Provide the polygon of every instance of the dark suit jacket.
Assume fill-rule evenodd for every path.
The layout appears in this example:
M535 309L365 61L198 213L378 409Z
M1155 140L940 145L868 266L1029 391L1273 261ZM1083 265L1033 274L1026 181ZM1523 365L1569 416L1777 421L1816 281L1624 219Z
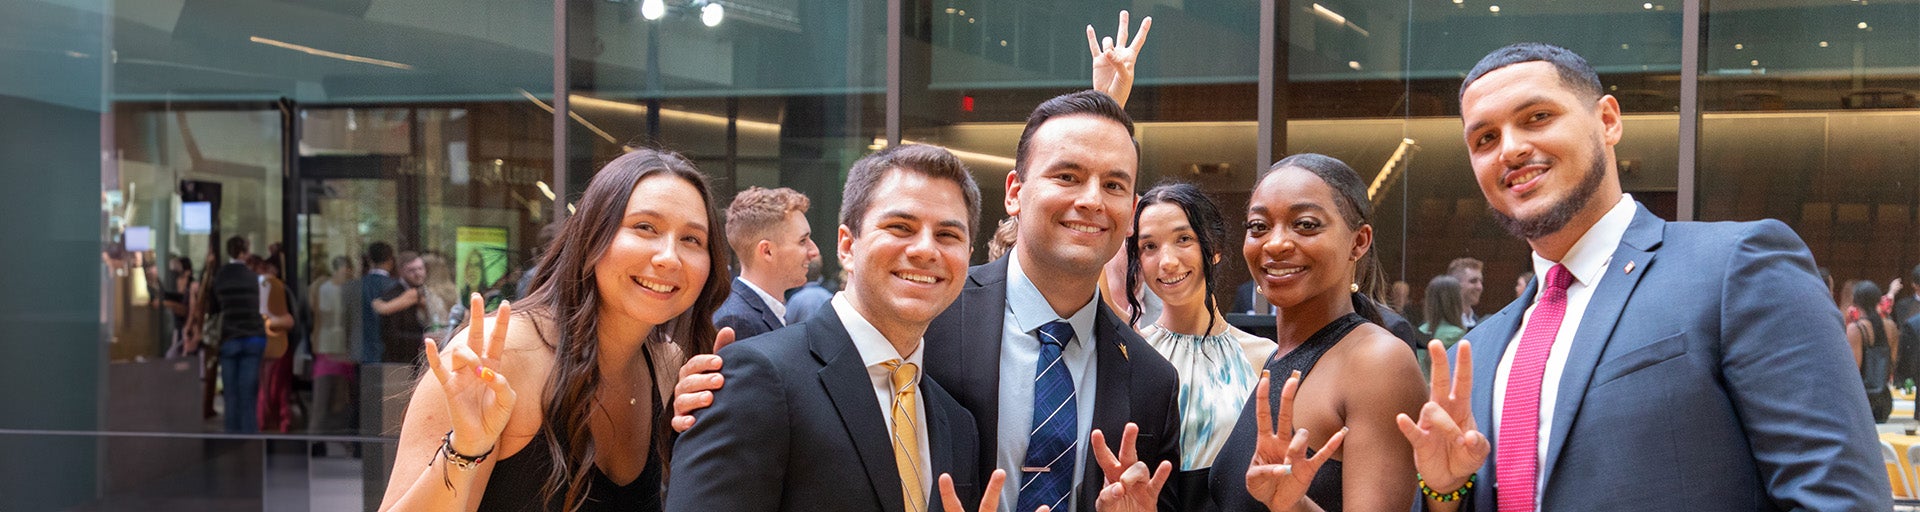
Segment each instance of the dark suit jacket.
M1006 306L1008 259L1004 258L971 269L961 297L930 324L927 334L925 359L929 374L949 387L957 400L973 414L980 437L976 461L982 483L996 467L998 417L1002 414L1031 414L1031 404L999 404L999 363ZM1126 422L1138 423L1140 430L1137 446L1139 459L1155 468L1162 459L1179 467L1178 377L1173 367L1102 303L1095 321L1097 379L1092 427L1104 431L1110 448L1117 453ZM1081 463L1084 473L1077 500L1079 511L1092 511L1104 478L1091 450L1083 450L1086 456ZM1161 509L1170 509L1179 493L1171 482L1162 490ZM1009 484L1006 492L1017 492L1017 488Z
M1891 318L1901 327L1897 345L1900 356L1894 368L1894 376L1897 384L1907 379L1920 379L1920 355L1914 352L1920 350L1920 338L1908 334L1910 321L1920 312L1920 303L1910 294L1905 294L1895 299ZM1907 286L1920 286L1920 283L1912 283Z
M1640 206L1577 328L1576 334L1561 378L1543 467L1542 510L1673 510L1678 511L1891 510L1887 476L1877 456L1878 439L1835 309L1816 307L1827 300L1808 249L1788 227L1775 220L1735 223L1667 223ZM1531 285L1527 292L1466 335L1474 344L1473 409L1479 429L1500 444L1492 417L1495 371L1536 291ZM1470 504L1476 510L1493 511L1498 486L1489 454Z
M736 277L733 281L730 295L714 313L713 322L716 328L731 327L735 331L735 340L742 340L770 332L785 326L780 317L774 314L770 306L740 278Z
M748 342L731 344L723 349L725 388L715 392L713 405L699 412L699 421L675 442L665 511L903 511L904 503L888 429L865 366L838 315L822 313L807 322ZM930 376L921 380L918 394L925 410L932 476L926 492L933 511L939 509L938 474L952 473L961 502L977 504L983 481L974 457L977 439L973 417Z

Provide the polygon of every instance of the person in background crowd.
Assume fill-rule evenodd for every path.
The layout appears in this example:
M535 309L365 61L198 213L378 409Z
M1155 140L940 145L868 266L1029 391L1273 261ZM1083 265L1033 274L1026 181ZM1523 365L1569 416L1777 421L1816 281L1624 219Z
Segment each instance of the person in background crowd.
M713 320L717 328L731 328L737 339L748 339L786 326L786 292L806 284L809 263L820 257L806 214L811 202L805 195L788 188L769 189L752 187L737 194L727 209L726 229L727 241L741 267L740 274L733 282L729 298L715 313Z
M417 253L406 251L396 257L399 279L372 302L373 311L379 315L382 350L381 362L416 365L420 363L420 340L425 339L426 329L423 320L424 313L423 300L427 292L422 287L426 278L426 264Z
M1524 271L1516 278L1515 289L1516 297L1524 295L1525 291L1532 283L1535 277L1533 270Z
M259 389L256 397L258 424L264 430L282 433L288 432L292 426L290 400L293 377L293 359L290 355L296 347L292 335L297 329L295 308L291 290L280 277L279 258L268 257L251 259L252 268L259 276L260 312L265 319L265 330L267 341L261 356Z
M171 318L169 356L176 355L185 347L190 316L194 308L194 302L200 293L200 284L193 274L193 265L190 258L177 256L168 259L164 286L161 290L162 305L169 313Z
M1408 311L1410 303L1410 285L1404 281L1396 280L1390 285L1386 305L1394 311L1404 316L1413 314Z
M1903 284L1914 291L1908 294L1896 294L1890 319L1899 327L1899 337L1896 349L1901 356L1895 359L1894 382L1900 387L1910 387L1908 382L1920 378L1920 320L1915 319L1920 316L1920 266L1916 266L1909 274ZM1920 417L1920 409L1915 414Z
M535 510L655 512L661 510L671 442L663 399L676 380L672 371L689 355L706 353L724 341L709 320L727 293L727 254L707 178L677 153L641 149L623 154L594 174L578 204L542 257L528 295L516 303L504 303L488 321L480 296L469 297L470 320L444 352L416 337L415 344L425 351L430 372L419 379L402 427L397 457L380 510L386 511L454 510L505 511Z
M206 302L208 315L217 315L220 323L219 368L223 406L223 428L230 433L256 433L259 429L257 409L261 361L267 342L259 275L249 265L250 249L248 240L240 236L227 238L225 245L228 262L218 268L206 289L212 298ZM198 339L189 339L187 352L197 351Z
M537 233L535 246L529 252L534 256L527 258L528 266L519 278L515 289L514 298L525 297L531 290L531 283L539 268L539 255L543 254L558 234L562 225L562 222L552 222L542 227Z
M1456 278L1460 283L1463 295L1462 305L1464 309L1459 324L1463 328L1471 329L1476 325L1480 317L1476 310L1484 289L1483 263L1479 260L1467 256L1450 261L1447 274ZM1435 319L1426 319L1430 322Z
M1181 413L1179 485L1184 487L1180 495L1187 500L1182 510L1206 509L1205 479L1260 376L1258 370L1275 351L1275 343L1229 325L1214 298L1218 279L1216 270L1228 243L1225 221L1218 207L1194 185L1183 183L1159 184L1142 195L1135 209L1132 232L1125 251L1128 287L1125 294L1135 315L1128 323L1135 325L1149 345L1173 365L1179 376L1179 405ZM1139 314L1142 291L1159 299L1166 306L1158 317L1149 323Z
M1846 338L1861 376L1872 415L1876 423L1883 423L1889 418L1893 405L1889 382L1892 362L1898 358L1898 352L1891 344L1891 334L1899 331L1894 321L1881 315L1876 307L1861 308L1861 319L1847 323ZM1862 280L1854 283L1851 293L1855 303L1871 303L1877 301L1881 295L1881 289L1870 280Z
M814 257L808 262L807 283L789 294L787 301L787 310L784 317L786 324L790 325L803 322L811 318L818 311L826 306L835 292L825 287L822 273L823 259L816 252Z
M992 237L988 240L987 261L994 261L1004 256L1016 243L1018 234L1016 217L1010 216L999 221Z
M424 266L425 275L421 289L423 293L421 300L422 323L427 337L443 343L447 340L453 326L459 319L456 310L464 311L464 305L458 304L456 286L453 280L452 266L445 256L437 252L427 252L420 255Z
M1424 318L1432 319L1420 327L1420 333L1428 339L1441 341L1443 346L1449 349L1467 333L1466 329L1456 324L1458 318L1462 318L1463 298L1459 281L1450 274L1441 274L1431 279L1428 283L1423 305L1425 311ZM1416 352L1424 374L1430 373L1430 357L1426 350L1420 350Z
M360 362L368 364L382 362L385 350L382 321L383 315L375 310L374 303L399 283L393 275L395 268L393 247L385 242L375 242L369 246L365 256L367 261L367 272L361 279L358 300L359 348L358 358Z
M308 412L308 432L315 434L337 434L346 432L351 426L351 390L354 385L355 369L348 342L350 327L348 309L351 304L348 299L355 274L352 258L337 256L331 259L331 273L309 288L309 302L314 312L313 356L313 400Z

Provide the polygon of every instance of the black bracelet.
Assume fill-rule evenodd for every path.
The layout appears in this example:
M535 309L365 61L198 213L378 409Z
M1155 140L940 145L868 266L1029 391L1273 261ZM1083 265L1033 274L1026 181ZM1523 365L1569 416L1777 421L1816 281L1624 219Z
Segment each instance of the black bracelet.
M1452 502L1461 499L1469 491L1473 488L1477 474L1470 474L1468 478L1461 487L1451 492L1443 493L1437 491L1428 486L1427 482L1420 475L1416 474L1422 495L1439 502Z
M473 470L493 452L492 446L487 451L475 456L468 456L457 452L451 445L452 429L443 438L442 450L445 459L453 466L463 470Z

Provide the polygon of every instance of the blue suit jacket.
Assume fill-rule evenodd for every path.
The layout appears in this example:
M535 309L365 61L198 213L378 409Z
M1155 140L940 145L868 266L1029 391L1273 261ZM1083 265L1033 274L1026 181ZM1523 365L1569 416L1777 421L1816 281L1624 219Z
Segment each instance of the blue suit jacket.
M961 405L973 414L980 437L977 456L978 481L985 482L996 466L999 414L1031 414L1032 404L999 404L1000 368L999 364L1007 302L1009 260L1005 257L987 264L972 267L960 297L933 321L925 335L927 373L947 385ZM1179 464L1178 376L1171 364L1103 304L1097 306L1095 328L1097 376L1092 428L1101 429L1111 449L1117 453L1126 422L1138 424L1137 456L1152 469L1164 460ZM1082 481L1077 500L1078 512L1092 512L1105 478L1091 450L1082 450ZM1175 481L1163 487L1160 510L1175 509L1181 490ZM1018 489L1010 484L1004 492L1018 493ZM1131 359L1132 352L1143 355L1141 359Z
M1807 247L1787 226L1775 220L1731 223L1665 222L1640 205L1578 327L1576 333L1560 383L1544 462L1541 510L1671 510L1676 511L1891 510L1889 483L1877 455L1877 437L1837 312L1831 308ZM1474 342L1473 408L1477 425L1498 446L1493 410L1495 371L1534 296L1536 284L1498 313L1488 317L1466 336ZM1494 457L1489 454L1469 509L1495 511Z
M714 313L713 322L716 328L731 327L735 331L735 340L743 340L784 327L781 318L773 313L772 309L740 278L736 277L733 281L730 295Z
M904 499L889 432L865 365L838 315L827 311L806 322L747 343L735 343L723 348L725 387L715 392L713 405L697 413L699 421L675 441L665 511L904 511ZM939 509L938 474L951 472L960 501L977 505L983 485L974 455L977 439L973 417L929 375L921 380L918 394L924 408L932 479L926 495L933 511Z

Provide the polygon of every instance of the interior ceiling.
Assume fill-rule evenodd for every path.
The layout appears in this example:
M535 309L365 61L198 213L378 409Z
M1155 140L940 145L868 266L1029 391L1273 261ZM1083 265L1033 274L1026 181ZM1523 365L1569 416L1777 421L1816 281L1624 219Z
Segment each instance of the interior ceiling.
M551 10L545 2L514 0L109 0L112 24L105 34L110 51L35 34L1 37L11 58L42 76L85 77L64 71L106 55L114 60L106 79L112 88L110 101L260 101L286 97L313 104L485 100L521 101L524 90L541 97L551 96ZM1711 73L1763 66L1776 79L1799 72L1912 76L1920 62L1920 0L1745 0L1712 5L1706 64ZM1384 17L1414 15L1425 44L1416 44L1415 67L1433 47L1479 44L1461 33L1497 20L1485 7L1501 0L1463 0L1457 10L1439 1L1317 0L1359 21L1375 25L1371 40L1405 40ZM1598 21L1644 11L1645 3L1678 5L1678 0L1617 0L1598 2L1556 0L1519 2L1504 7L1502 25L1525 19L1564 17ZM595 0L594 37L615 41L630 40L637 24L618 15L634 0ZM29 0L0 7L0 11L30 19L84 19L85 8L51 0ZM644 62L623 47L616 58L588 60L601 77L646 76ZM794 0L740 0L740 16L792 19L802 3ZM734 44L766 32L783 32L767 24L747 22L733 25L725 53L753 56L769 45ZM725 86L669 74L662 79L667 90L706 94ZM1859 12L1879 13L1872 31L1824 27ZM1647 55L1625 54L1595 61L1645 62ZM1623 42L1635 46L1678 47L1672 40ZM1396 76L1354 74L1349 80L1397 80ZM1855 70L1855 46L1866 49L1861 70ZM397 65L356 62L326 55L359 57ZM676 38L674 44L704 44L704 38ZM741 96L790 94L769 89ZM1837 50L1813 46L1830 38ZM1374 48L1372 54L1396 54L1399 50ZM1737 41L1750 46L1743 50L1726 49ZM873 13L857 11L842 16L866 17ZM1347 63L1332 58L1335 73Z

